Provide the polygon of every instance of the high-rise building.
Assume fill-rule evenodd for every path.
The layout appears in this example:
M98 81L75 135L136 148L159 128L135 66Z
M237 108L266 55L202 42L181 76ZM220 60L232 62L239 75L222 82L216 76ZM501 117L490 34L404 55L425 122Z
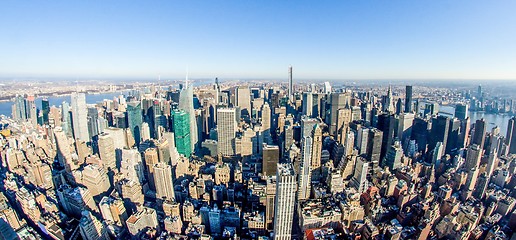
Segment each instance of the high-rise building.
M126 210L122 200L120 199L116 199L110 196L104 196L101 200L99 204L99 206L103 219L109 224L113 224L119 226L123 226L123 224L127 219L128 218Z
M325 118L326 123L329 127L329 131L330 135L335 136L337 136L338 131L337 127L338 117L338 113L339 109L348 108L350 104L350 101L351 97L349 93L332 93L329 95L330 101L330 105L329 109L330 109L329 115L330 116Z
M270 107L268 103L264 103L261 110L262 118L261 116L262 129L261 129L263 133L264 141L268 143L269 142L272 140L271 137L271 111Z
M99 120L98 111L96 107L94 106L92 107L87 107L87 117L88 133L90 137L92 137L96 136L100 133L99 128Z
M480 148L484 148L484 146L487 130L487 124L486 122L483 118L481 119L476 120L474 128L474 133L471 139L471 144L476 144L480 146Z
M48 99L44 98L46 99L42 99L42 103L41 101L42 107L41 106L42 115L42 120L43 124L49 124L49 116L50 108Z
M289 163L285 164L277 164L276 189L275 207L274 228L274 239L279 240L288 240L292 239L293 219L295 210L296 190L297 192L296 176L292 164Z
M186 86L180 91L180 95L179 108L185 111L188 115L190 120L189 119L190 127L190 142L192 151L196 152L195 151L197 147L198 143L198 130L194 106L193 101L193 91L192 86L188 84L188 78L186 81Z
M482 148L478 145L477 144L473 144L468 147L468 148L466 156L465 167L468 171L473 168L478 168L480 164L480 162L483 152Z
M262 153L263 155L262 160L263 158L262 169L262 174L268 176L275 176L276 174L277 169L277 165L279 162L280 155L280 151L279 146L275 145L270 145L264 144Z
M174 138L177 150L179 153L189 158L192 153L192 146L191 144L192 134L190 126L191 124L189 115L186 111L182 110L173 110L172 113L174 136Z
M466 104L460 103L456 105L455 110L455 117L461 120L465 120L468 116L468 106Z
M171 166L165 163L161 162L154 165L154 180L156 188L156 198L161 199L173 200L175 195L174 192L174 187L172 179L172 173Z
M218 152L224 156L233 156L236 152L235 141L237 128L236 109L234 108L218 108L217 111L217 124L218 146Z
M380 160L383 135L383 132L375 128L371 128L368 135L367 150L367 156L370 161L371 165L372 165L371 168L374 169L379 166Z
M88 130L87 111L85 93L80 93L75 92L71 94L71 102L72 116L73 128L74 138L87 142L89 142L90 138Z
M236 102L235 106L239 107L242 114L242 115L251 116L251 100L250 91L248 86L240 86L235 90L236 94L235 98Z
M406 86L405 101L405 113L411 113L413 112L412 97L412 86L408 85Z
M136 101L132 102L128 102L126 111L127 113L127 117L128 127L130 130L133 136L137 146L138 145L139 145L142 139L141 135L142 131L143 117L142 113L141 102L139 101Z
M387 166L392 171L400 167L401 167L402 163L401 160L403 156L403 150L399 141L396 141L390 148L387 153L384 159L383 158L383 162L382 166Z
M428 146L428 150L431 151L436 147L437 142L441 142L443 146L443 149L446 149L448 136L449 126L449 118L445 116L440 115L432 119L431 127Z
M312 134L313 143L311 161L311 166L313 170L316 170L320 168L322 163L321 164L322 146L322 130L318 123L314 128Z
M302 108L302 114L308 116L308 117L312 117L313 115L313 93L311 92L305 92L304 94L303 92L302 103L303 103Z
M507 132L506 136L506 140L505 144L507 145L508 149L508 153L512 154L516 154L516 117L512 117L508 122Z
M298 179L298 200L305 200L310 197L311 187L311 174L312 170L311 168L312 146L312 138L309 136L305 136L302 140L301 146L302 146L300 171Z
M108 234L106 226L89 212L90 211L82 211L82 217L81 217L79 225L80 229L80 233L82 237L82 239L87 240L109 240L110 238Z
M288 75L289 73L288 80L289 80L288 87L288 98L290 102L293 102L294 99L293 94L294 96L293 87L292 70L292 66L289 66Z
M351 182L351 184L359 193L363 193L367 188L368 187L367 176L369 169L369 162L365 159L361 157L357 157L355 164L355 168Z
M116 160L114 142L110 135L107 133L103 133L99 135L98 140L98 148L100 157L102 161L103 167L104 165L106 169L111 170L115 170L116 168Z
M158 220L156 210L153 209L148 207L142 207L139 211L130 216L126 222L127 227L131 236L135 238L139 232L146 228L154 229L158 230L159 226L158 224Z

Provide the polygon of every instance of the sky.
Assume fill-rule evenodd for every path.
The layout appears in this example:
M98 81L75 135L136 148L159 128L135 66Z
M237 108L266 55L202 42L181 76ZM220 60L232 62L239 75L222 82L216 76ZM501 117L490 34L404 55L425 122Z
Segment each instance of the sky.
M229 1L222 0L192 1L30 1L0 0L0 78L133 78L152 79L181 78L188 72L190 78L241 78L286 79L289 64L293 66L294 78L305 79L340 79L347 80L376 79L516 79L516 1L503 0L491 1L461 0L404 1L396 0L369 1L363 0L333 1Z

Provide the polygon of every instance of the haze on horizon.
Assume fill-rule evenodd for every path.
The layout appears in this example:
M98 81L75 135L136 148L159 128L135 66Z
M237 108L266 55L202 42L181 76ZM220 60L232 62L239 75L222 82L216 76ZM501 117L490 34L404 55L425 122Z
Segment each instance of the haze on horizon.
M73 2L0 1L0 78L136 78L178 78L184 76L188 67L191 78L286 78L288 65L294 66L295 77L302 79L446 79L506 80L516 79L516 18L514 1L436 1L325 1L316 3L305 1L191 1L185 2L173 1Z

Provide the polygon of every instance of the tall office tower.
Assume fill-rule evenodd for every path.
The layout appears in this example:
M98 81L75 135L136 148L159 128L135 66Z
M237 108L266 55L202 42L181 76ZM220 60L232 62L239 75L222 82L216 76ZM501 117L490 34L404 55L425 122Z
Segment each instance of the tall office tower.
M390 85L389 84L387 95L383 96L382 103L382 111L384 112L388 112L392 114L393 114L395 109L393 99L392 93L392 89Z
M368 134L367 155L368 158L371 162L371 169L374 169L373 170L378 167L381 159L381 157L380 159L383 136L383 132L375 128L371 128L369 134Z
M158 153L157 148L153 147L151 148L147 148L144 153L144 157L146 166L148 179L149 183L149 188L154 191L156 191L156 186L154 180L154 165L156 165L159 161Z
M343 108L338 110L337 119L337 124L336 129L338 134L334 136L337 140L338 141L342 139L342 134L346 134L349 130L349 124L354 120L360 120L359 116L355 119L355 116L350 108Z
M313 117L313 93L309 92L305 92L302 96L302 114L307 116L309 117Z
M73 92L71 95L71 102L72 116L73 128L74 138L87 142L91 140L88 131L87 111L85 94L81 93Z
M190 120L189 119L190 127L190 142L192 151L195 152L196 149L198 144L198 130L194 106L193 101L193 92L192 85L191 87L188 83L188 79L187 78L185 88L181 89L180 94L179 108L184 110L188 115Z
M94 107L88 107L87 110L87 120L88 132L89 136L93 137L98 135L100 133L99 130L99 122L98 124L99 119L98 112L97 108L93 106Z
M449 154L453 152L451 151L457 150L463 147L463 143L461 144L460 138L461 132L464 129L461 129L461 122L458 118L454 118L450 120L448 135L447 144L445 151L445 153Z
M27 115L25 99L23 96L19 95L17 96L16 96L14 105L13 106L13 118L17 120L25 120L27 119Z
M383 132L383 136L381 153L380 158L383 159L392 144L397 133L396 129L399 124L399 117L395 115L391 115L387 113L383 113L378 116L377 127L377 128ZM356 140L361 140L358 136ZM425 138L426 140L426 135Z
M330 83L328 82L324 82L324 93L326 94L330 94L332 92L332 88Z
M460 103L456 105L455 110L455 117L461 120L465 120L468 116L468 106L466 104Z
M33 126L36 126L38 122L38 117L37 108L35 102L35 97L33 96L28 96L25 100L27 115L28 119L29 119Z
M288 79L289 77L288 92L288 98L290 102L293 102L294 100L293 94L294 96L293 87L292 70L292 66L289 66L288 75L289 73Z
M126 178L133 181L137 182L141 184L145 181L144 172L144 167L142 161L141 155L137 149L133 148L134 149L122 149L121 154L120 173Z
M431 163L437 168L439 167L441 159L444 154L444 150L443 147L442 142L437 142L436 146L433 151L432 156L432 161Z
M487 162L486 173L488 177L491 177L494 171L498 161L498 152L497 148L493 148L491 152L489 154Z
M311 170L312 139L310 136L306 136L302 139L301 148L302 146L301 158L301 162L300 171L298 179L298 200L305 200L309 198L311 190L311 176L312 168Z
M413 112L412 95L412 86L408 85L406 86L405 101L405 107L404 112L407 113L411 113Z
M442 142L443 146L443 149L446 149L448 136L449 126L449 118L441 115L438 116L432 119L428 148L429 151L432 151L435 147L437 143L438 142Z
M471 140L471 144L476 144L480 146L480 148L484 148L484 145L486 136L487 128L487 124L483 118L481 119L476 120L474 128L474 135L473 135Z
M239 107L242 114L242 115L251 116L251 100L250 91L248 86L238 86L236 90L236 98L236 102L235 106Z
M130 130L135 140L137 146L139 146L141 139L142 128L143 120L142 110L140 101L133 101L127 103L127 110L126 108L127 115L128 127Z
M292 239L293 219L295 210L296 194L297 189L296 176L294 169L291 163L277 165L276 188L274 228L274 239L279 240L288 240Z
M480 84L477 89L477 98L480 99L481 99L483 94L482 91L482 87Z
M142 185L140 185L140 183L130 180L126 179L123 179L118 182L118 184L117 188L122 197L126 207L130 212L134 212L135 208L136 210L138 205L139 206L143 205L144 201L144 196L142 192Z
M74 154L73 148L71 143L66 135L62 130L61 128L57 127L54 131L54 135L56 143L57 153L57 158L60 164L65 168L66 172L71 173L71 172L79 167L77 161L73 159L72 154Z
M62 125L61 123L62 128L66 135L72 137L73 133L72 120L69 104L65 101L63 101L61 107L62 107L61 111Z
M468 147L468 148L466 156L465 167L468 171L473 168L478 168L480 164L480 162L482 155L483 151L481 147L480 146L476 144L473 144Z
M175 196L174 193L174 187L172 179L172 175L171 166L165 163L161 162L154 165L154 180L156 188L156 198L159 199L173 200Z
M350 103L350 95L347 93L331 93L329 97L330 99L330 113L329 111L330 116L326 118L326 122L329 127L329 131L331 136L336 136L338 132L337 126L338 114L339 109L348 108Z
M403 150L400 142L396 141L390 148L382 162L382 167L386 167L385 166L389 167L389 168L391 172L396 169L402 166L401 160L403 155Z
M48 99L44 98L46 99L42 99L42 103L41 101L42 107L41 106L42 115L42 120L43 124L49 124L49 116L50 108Z
M217 124L218 146L218 153L224 156L231 156L235 155L235 142L237 127L236 112L236 108L218 108L217 111Z
M507 145L509 155L510 154L516 154L516 117L512 117L508 122L507 132L506 136L506 140L505 144Z
M82 217L81 217L79 225L80 229L80 233L83 239L86 240L109 240L110 238L108 234L106 226L104 224L91 214L91 212L84 210L86 211L82 211Z
M102 161L102 164L106 169L115 171L117 166L116 165L116 160L114 142L111 136L107 133L103 133L99 135L98 140L98 148L100 157Z
M266 176L275 176L276 174L277 169L277 165L279 162L280 155L280 151L279 146L275 145L270 145L264 144L263 146L262 155L263 153L262 160L262 174Z
M220 90L221 92L220 88L218 78L215 78L215 82L213 86L214 94L215 105L218 105L220 102Z
M414 121L414 114L412 113L403 113L399 115L398 127L398 131L397 136L400 141L401 139L401 143L403 147L404 146L409 143L407 142L409 141L412 134L412 129Z
M313 170L316 170L320 168L322 163L321 164L322 146L322 130L318 123L314 128L312 133L313 139L313 143L311 161L311 166Z
M266 197L265 208L266 206L265 215L265 228L272 231L274 228L273 224L274 218L275 209L276 187L276 175L272 176L268 176L266 179ZM277 169L277 164L276 167Z
M190 126L191 124L189 115L186 111L182 110L173 110L172 113L173 127L174 135L174 139L178 153L190 158L192 152L192 148L191 141L192 137L196 133L192 133Z
M263 131L263 134L264 142L269 143L272 141L271 130L271 111L270 107L268 103L264 103L261 110L262 117L261 119L262 127L261 131Z
M368 187L367 176L369 169L369 164L365 158L361 157L357 157L356 160L355 164L355 168L352 179L351 180L351 184L359 193L363 193L367 188Z
M300 139L302 139L307 136L312 136L314 128L318 123L319 125L319 120L318 120L314 118L310 118L306 116L302 116L300 123L301 127L301 134Z
M344 148L344 156L348 156L352 154L354 149L355 135L354 133L350 131L350 132L347 133L345 140L343 144Z

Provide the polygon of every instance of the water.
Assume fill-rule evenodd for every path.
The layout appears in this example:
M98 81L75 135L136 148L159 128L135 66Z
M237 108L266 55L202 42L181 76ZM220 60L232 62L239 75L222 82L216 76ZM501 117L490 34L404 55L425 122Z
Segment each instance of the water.
M511 116L507 114L494 114L479 112L473 112L469 111L468 114L470 118L470 123L474 123L476 120L484 118L484 120L488 123L487 130L489 131L496 126L500 127L500 131L501 135L505 136L507 131L508 123L509 119L511 119ZM450 117L454 116L455 107L451 106L440 106L439 113Z
M105 99L111 100L121 95L127 95L129 91L125 91L121 92L116 92L97 94L86 94L86 103L90 104L94 104L100 102L101 102ZM70 103L71 99L69 94L66 96L53 96L47 97L50 106L54 106L59 107L63 101ZM10 102L0 102L0 115L11 116L12 112L12 108L13 102L9 101ZM38 97L35 101L38 109L41 109L41 104L43 97Z

